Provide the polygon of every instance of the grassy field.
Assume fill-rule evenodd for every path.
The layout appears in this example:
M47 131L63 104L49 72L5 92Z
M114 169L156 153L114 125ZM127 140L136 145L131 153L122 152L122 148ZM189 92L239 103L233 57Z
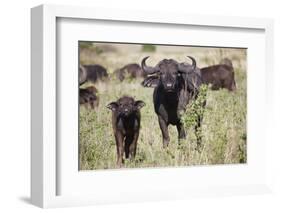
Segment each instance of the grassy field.
M116 100L123 95L130 95L145 102L146 106L141 109L141 126L136 157L134 161L125 161L124 167L129 168L135 168L173 166L225 164L245 163L247 160L246 108L246 50L238 49L232 49L181 47L157 47L155 52L143 52L140 45L125 46L117 45L111 48L102 45L97 53L90 50L80 52L80 62L84 64L97 63L105 66L110 73L126 64L135 62L139 63L143 57L149 55L151 56L147 63L153 65L164 58L172 58L180 62L184 61L188 62L187 55L193 56L197 61L198 66L201 67L218 63L224 57L228 57L232 60L234 65L237 88L236 92L229 92L224 89L217 91L207 90L207 104L204 114L202 130L203 139L201 151L196 151L196 143L194 131L192 127L187 129L187 137L179 146L177 132L175 126L169 126L169 131L171 140L168 148L162 149L162 138L157 118L154 112L153 104L152 100L153 88L145 88L140 85L141 79L137 80L126 80L121 83L113 77L106 83L102 82L95 84L99 91L100 100L99 107L93 111L80 105L80 129L79 156L80 170L107 169L111 169L116 168L116 147L111 124L111 111L105 107L109 103ZM82 86L88 86L88 84Z

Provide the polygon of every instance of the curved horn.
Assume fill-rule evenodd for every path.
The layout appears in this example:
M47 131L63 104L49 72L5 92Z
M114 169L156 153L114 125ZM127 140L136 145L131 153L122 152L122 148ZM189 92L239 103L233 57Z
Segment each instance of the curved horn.
M153 67L147 66L146 64L146 60L150 57L148 56L144 58L143 57L141 64L141 66L143 70L146 74L153 74L159 71L159 70Z
M192 65L188 64L189 63L180 63L178 64L178 68L179 72L184 73L188 73L196 70L196 60L192 57L190 56L186 56L192 60ZM191 69L190 67L191 66Z
M194 72L196 68L196 61L193 57L189 56L186 56L192 60L192 66Z
M79 65L79 84L82 85L87 79L87 72L85 68L86 67L84 67L81 65Z

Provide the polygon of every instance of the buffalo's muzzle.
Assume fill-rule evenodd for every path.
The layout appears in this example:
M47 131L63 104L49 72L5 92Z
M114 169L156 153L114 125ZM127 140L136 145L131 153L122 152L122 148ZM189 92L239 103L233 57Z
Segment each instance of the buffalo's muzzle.
M124 116L128 116L131 112L132 111L127 108L126 108L124 109L123 109L121 114Z
M173 87L175 87L173 83L166 83L164 86L165 90L168 91L174 91L175 88Z

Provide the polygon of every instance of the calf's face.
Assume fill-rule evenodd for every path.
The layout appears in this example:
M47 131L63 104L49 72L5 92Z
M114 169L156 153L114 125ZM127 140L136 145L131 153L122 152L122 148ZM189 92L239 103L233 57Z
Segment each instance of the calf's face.
M139 100L135 101L133 98L124 96L126 97L119 98L116 102L111 102L111 103L107 105L107 108L111 109L112 111L117 113L119 115L125 117L127 117L136 112L144 106L145 106L145 103L143 101Z

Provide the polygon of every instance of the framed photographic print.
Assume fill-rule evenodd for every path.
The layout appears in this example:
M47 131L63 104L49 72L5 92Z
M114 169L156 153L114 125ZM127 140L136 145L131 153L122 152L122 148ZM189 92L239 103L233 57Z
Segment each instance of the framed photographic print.
M197 16L185 14L165 14L142 11L128 11L114 10L105 12L101 9L91 8L42 5L31 10L32 18L32 130L31 195L32 203L41 207L52 207L124 202L138 202L148 200L162 200L204 196L237 195L270 192L270 131L272 131L269 113L272 108L272 99L269 91L273 85L269 83L273 73L273 61L272 20L265 19L205 16Z

